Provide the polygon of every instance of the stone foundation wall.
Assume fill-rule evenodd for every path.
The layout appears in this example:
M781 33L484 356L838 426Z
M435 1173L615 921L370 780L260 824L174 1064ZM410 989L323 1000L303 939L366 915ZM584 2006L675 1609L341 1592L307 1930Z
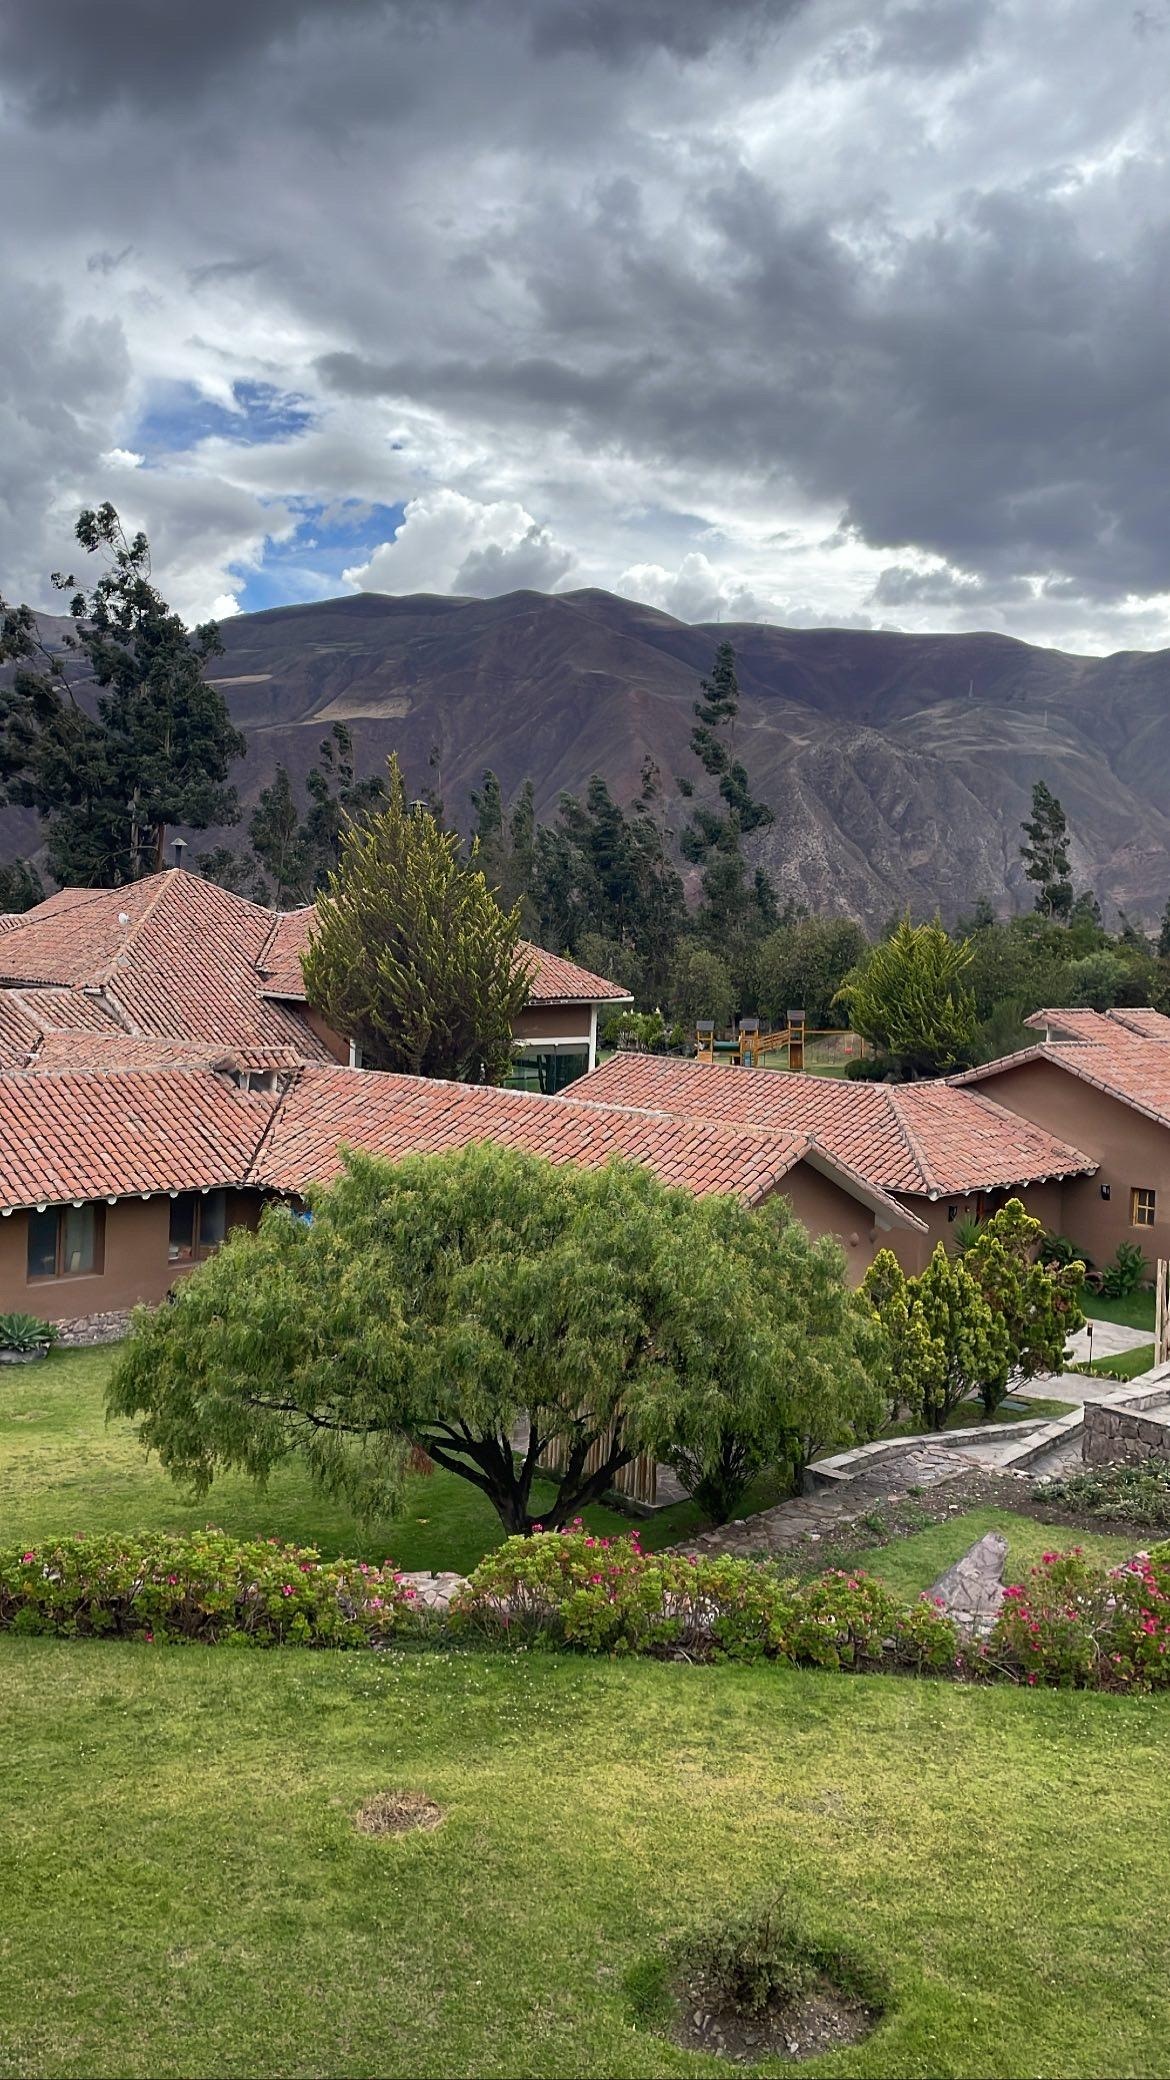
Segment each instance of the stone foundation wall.
M64 1347L92 1346L115 1342L123 1338L128 1332L131 1310L126 1309L92 1314L58 1322L59 1342Z
M1152 1413L1091 1403L1085 1404L1082 1443L1082 1458L1086 1464L1140 1463L1152 1457L1170 1458L1170 1421Z

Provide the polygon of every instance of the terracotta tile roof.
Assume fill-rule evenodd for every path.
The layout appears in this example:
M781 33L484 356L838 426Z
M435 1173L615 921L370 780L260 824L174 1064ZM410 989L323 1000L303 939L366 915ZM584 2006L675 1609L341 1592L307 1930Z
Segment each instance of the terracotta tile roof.
M771 1192L804 1151L805 1139L740 1128L714 1129L704 1122L658 1119L608 1106L566 1106L558 1097L347 1069L307 1069L294 1080L282 1102L257 1167L257 1182L291 1193L310 1182L327 1180L340 1168L339 1147L349 1145L390 1159L488 1141L566 1162L597 1166L615 1154L648 1164L663 1182L699 1193L726 1192L753 1204Z
M219 1071L223 1073L272 1072L287 1074L302 1065L302 1057L295 1049L282 1047L226 1047L221 1043L162 1039L130 1035L111 1029L104 1032L75 1033L51 1032L44 1035L26 1066L45 1071L66 1071L71 1068L116 1070L175 1067ZM4 1000L0 993L0 1011Z
M278 1101L272 1096L242 1093L221 1076L158 1068L144 1071L10 1072L0 1075L0 1202L5 1208L243 1183Z
M594 974L571 961L524 940L520 942L520 955L533 969L529 1002L542 1004L599 1003L633 1003L632 995L624 988ZM257 960L267 994L285 999L304 1000L305 993L300 961L308 944L314 913L311 906L278 917Z
M1144 1007L1116 1007L1105 1012L1082 1008L1053 1007L1039 1010L1024 1020L1025 1027L1040 1031L1053 1044L1068 1042L1116 1047L1134 1039L1170 1045L1170 1017L1148 1006Z
M21 1067L38 1053L47 1036L63 1035L65 1047L75 1045L77 1035L105 1035L125 1041L110 1012L98 998L74 989L32 987L25 989L0 989L0 1067Z
M244 1093L225 1071L222 1052L174 1043L129 1041L139 1060L118 1062L126 1038L80 1035L84 1062L64 1060L59 1036L50 1036L35 1068L0 1074L0 1204L6 1207L231 1184L292 1193L336 1175L346 1145L390 1159L488 1141L566 1162L597 1166L616 1154L648 1165L665 1184L701 1194L722 1192L756 1205L803 1160L895 1226L921 1226L891 1199L805 1135L659 1115L526 1093L312 1065L288 1065L275 1093ZM277 1066L269 1050L232 1052L232 1068Z
M944 1083L893 1086L702 1063L621 1052L563 1094L564 1102L600 1101L698 1119L764 1126L814 1137L818 1145L882 1191L937 1197L1093 1170L1095 1164L1084 1154L999 1105L969 1102L973 1094Z
M1046 1061L1125 1104L1160 1125L1170 1126L1170 1044L1127 1034L1107 1046L1097 1041L1050 1041L974 1068L953 1080L970 1094L969 1086L987 1081L994 1085L995 1077L1034 1061Z
M620 985L608 981L565 958L551 953L529 941L521 941L521 954L536 965L530 992L530 1002L552 1004L583 1002L634 1003L630 992Z
M255 963L272 932L272 914L212 883L180 870L170 870L117 890L66 890L26 914L15 929L0 935L0 985L43 984L99 991L113 1018L133 1034L292 1047L305 1059L330 1060L328 1050L296 1011L268 999Z

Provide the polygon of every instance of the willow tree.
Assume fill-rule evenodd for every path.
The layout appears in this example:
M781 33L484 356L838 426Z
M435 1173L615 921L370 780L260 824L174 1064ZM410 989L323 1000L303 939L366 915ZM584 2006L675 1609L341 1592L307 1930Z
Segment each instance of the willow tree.
M178 1287L172 1305L139 1316L110 1383L110 1412L139 1419L141 1439L174 1478L205 1492L218 1470L237 1469L261 1481L292 1455L304 1460L315 1484L369 1516L394 1508L413 1451L482 1491L509 1532L560 1527L612 1485L617 1472L642 1450L675 1459L720 1513L763 1462L798 1463L811 1436L843 1441L881 1421L882 1394L871 1382L880 1341L866 1305L846 1289L842 1254L830 1241L811 1242L780 1201L755 1214L735 1200L666 1189L644 1166L616 1163L590 1171L486 1144L391 1164L353 1153L335 1184L313 1194L311 1224L280 1207L267 1210L257 1233L240 1231Z
M365 1065L377 1069L470 1081L500 1081L511 1060L513 1022L528 1000L531 975L520 946L520 909L502 911L477 863L476 846L465 856L459 835L442 829L428 809L408 802L398 760L390 757L384 807L348 823L341 836L339 864L316 903L316 916L303 967L308 999L334 1028L359 1044Z

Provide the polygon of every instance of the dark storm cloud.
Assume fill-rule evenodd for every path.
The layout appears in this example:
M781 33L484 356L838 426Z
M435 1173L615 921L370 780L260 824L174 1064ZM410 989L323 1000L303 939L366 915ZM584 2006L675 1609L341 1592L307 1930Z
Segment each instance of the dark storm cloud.
M531 517L451 562L486 587L519 570L555 584L582 525L604 540L603 471L622 472L622 526L670 505L674 534L615 545L613 570L680 560L749 515L757 562L727 576L767 598L767 544L783 573L811 509L825 553L868 556L863 587L879 607L962 612L1034 602L1107 625L1119 602L1170 591L1170 213L1161 173L1168 144L1151 59L1157 24L1100 0L300 0L40 1L0 11L0 184L23 200L0 235L9 280L47 270L58 286L43 357L9 358L8 399L25 496L35 505L38 428L49 423L41 508L91 482L102 448L131 449L164 381L204 382L228 412L247 381L311 399L315 416L242 485L249 427L176 460L165 509L173 530L200 468L220 467L231 528L251 495L262 540L266 498L366 496L392 506L435 486ZM97 298L111 382L98 383L72 350L84 292ZM99 158L86 125L116 110L118 154Z

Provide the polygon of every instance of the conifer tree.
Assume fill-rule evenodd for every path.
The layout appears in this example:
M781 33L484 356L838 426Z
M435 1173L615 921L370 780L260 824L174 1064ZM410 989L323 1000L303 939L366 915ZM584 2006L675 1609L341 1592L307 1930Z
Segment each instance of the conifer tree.
M1069 856L1067 818L1060 802L1043 781L1037 781L1032 788L1032 815L1022 823L1026 842L1020 847L1026 876L1036 887L1034 909L1042 916L1066 922L1073 908L1074 896Z
M237 800L227 775L245 748L221 693L205 678L205 667L223 649L213 623L189 632L152 583L150 553L145 534L127 537L113 505L82 511L74 532L87 554L104 553L108 566L91 591L75 590L69 606L75 626L66 647L83 661L100 691L94 715L78 702L61 659L43 649L31 611L0 607L0 658L16 659L17 670L0 712L0 772L13 802L36 809L46 818L48 863L59 881L90 886L117 886L165 865L167 832L175 823L199 829L236 820ZM56 587L68 593L76 584L72 576L53 575Z
M342 833L340 862L318 902L315 926L303 966L309 999L334 1028L359 1044L367 1067L470 1081L502 1081L511 1061L513 1022L527 1000L531 974L519 951L519 909L503 912L488 888L474 844L465 859L458 835L442 830L428 809L409 806L399 763L391 756L384 808L348 825Z

